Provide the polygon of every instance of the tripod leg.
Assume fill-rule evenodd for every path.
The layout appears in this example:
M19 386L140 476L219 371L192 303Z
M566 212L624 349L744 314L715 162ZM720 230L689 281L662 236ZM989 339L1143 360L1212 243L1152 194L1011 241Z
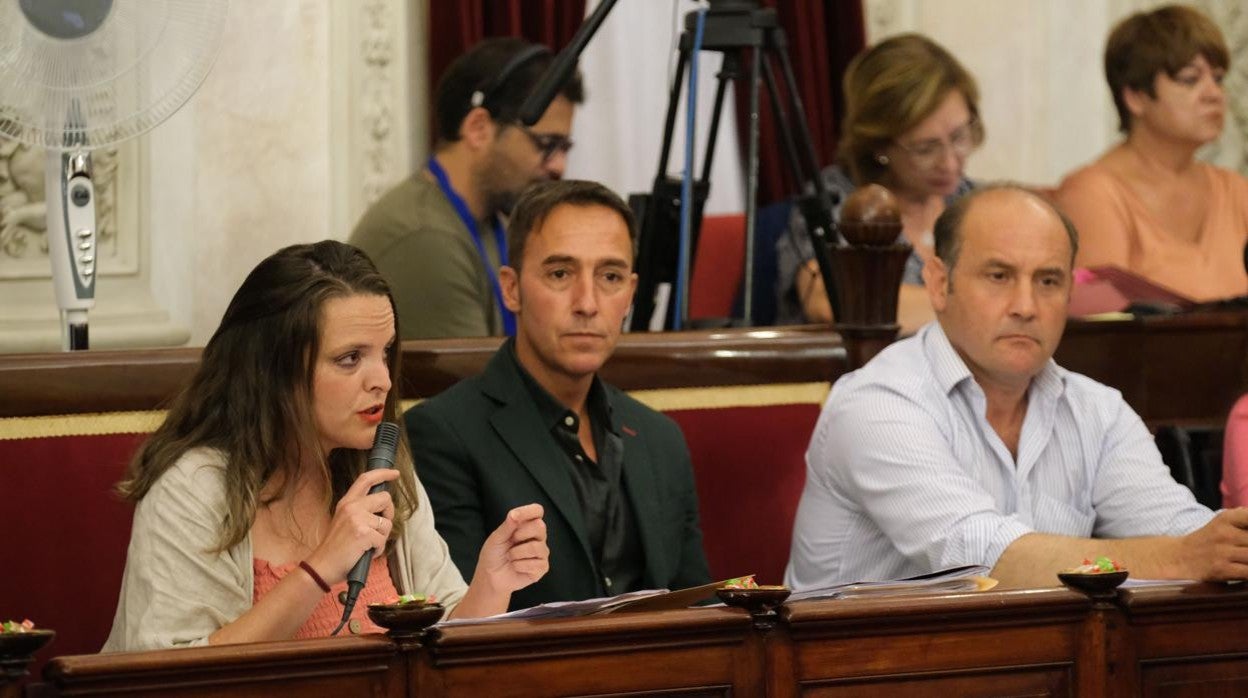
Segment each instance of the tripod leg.
M749 141L747 158L744 267L743 274L743 325L748 327L753 325L754 244L757 210L758 170L759 152L759 104L760 100L759 87L763 53L761 47L756 47L751 50L751 64L749 78Z
M765 58L764 65L764 79L770 99L775 128L781 136L786 163L799 188L806 182L806 176L802 169L787 114L784 108L777 86L770 55Z
M711 122L709 128L707 144L704 159L701 181L709 183L717 135L728 82L731 78L726 70L720 71ZM730 59L728 55L724 54L725 66Z
M814 254L827 294L834 319L842 317L839 288L829 260L828 245L832 243L832 203L830 194L820 172L804 110L786 49L783 31L777 27L769 35L768 45L779 56L789 100L789 107L796 125L798 155L804 157L811 176L808 181L813 187L816 196L807 199L799 209L806 220L806 227L811 239Z
M679 224L678 216L673 207L680 195L667 176L667 172L680 94L691 53L691 42L682 36L676 69L673 74L657 171L649 194L630 197L630 203L637 217L638 231L636 266L638 281L629 327L631 331L644 331L669 327L669 321L661 319L671 317L674 299L671 295L657 293L662 286L673 287L676 275L677 248L675 231Z
M669 97L658 169L655 182L661 181L667 174L671 144L673 139L674 124L678 108L681 89L689 59L690 49L682 38L676 69L672 81L672 85Z

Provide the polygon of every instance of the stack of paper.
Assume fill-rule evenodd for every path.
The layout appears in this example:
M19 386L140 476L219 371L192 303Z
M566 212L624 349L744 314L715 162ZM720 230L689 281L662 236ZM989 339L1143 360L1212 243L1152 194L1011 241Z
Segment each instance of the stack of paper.
M713 594L715 589L723 585L723 580L709 584L675 591L664 589L641 590L614 596L575 601L553 602L484 618L444 620L436 625L441 626L483 623L519 619L559 618L618 612L669 610L687 607Z
M986 565L966 565L908 578L896 580L856 582L795 592L789 597L788 602L812 599L841 598L863 596L886 596L919 595L985 590L994 587L997 582L986 576L990 570Z

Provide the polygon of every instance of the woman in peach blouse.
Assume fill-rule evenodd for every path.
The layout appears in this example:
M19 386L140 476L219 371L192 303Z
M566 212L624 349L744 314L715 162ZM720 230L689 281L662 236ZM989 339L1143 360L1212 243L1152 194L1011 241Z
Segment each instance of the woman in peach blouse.
M118 490L136 506L121 593L106 650L129 650L326 636L340 626L347 573L363 554L374 553L367 584L347 625L351 632L376 631L364 613L369 602L389 602L399 593L436 595L456 618L489 615L506 611L512 592L538 580L548 568L548 552L541 505L518 506L484 543L471 585L465 583L434 527L432 508L414 471L408 444L400 442L393 469L365 470L367 454L380 421L397 421L399 373L398 328L391 291L370 260L359 249L333 240L284 248L260 263L243 282L202 354L198 370L165 419L134 457ZM389 491L369 492L378 483L389 483Z
M1248 275L1244 267L1244 250L1248 237L1248 180L1237 173L1195 160L1198 148L1219 138L1227 107L1222 83L1230 58L1220 31L1205 15L1185 6L1166 6L1151 12L1132 15L1119 24L1109 36L1105 53L1105 70L1126 139L1095 162L1066 177L1057 194L1057 201L1080 230L1079 267L1110 265L1124 268L1194 300L1208 300L1248 294Z

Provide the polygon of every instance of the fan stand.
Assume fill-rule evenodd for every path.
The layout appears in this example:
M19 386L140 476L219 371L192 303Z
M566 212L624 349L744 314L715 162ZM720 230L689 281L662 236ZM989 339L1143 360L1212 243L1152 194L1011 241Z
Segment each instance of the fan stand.
M55 292L63 326L62 346L65 351L84 350L89 348L87 312L94 306L97 250L95 200L90 153L84 149L66 152L49 152L46 159L45 178L45 197L47 204L47 236Z
M87 315L93 307L99 256L94 183L90 151L138 136L163 121L186 102L207 74L224 32L229 0L4 0L0 0L0 129L0 135L47 149L45 172L47 239L54 289L63 327L63 349L80 350L89 348Z

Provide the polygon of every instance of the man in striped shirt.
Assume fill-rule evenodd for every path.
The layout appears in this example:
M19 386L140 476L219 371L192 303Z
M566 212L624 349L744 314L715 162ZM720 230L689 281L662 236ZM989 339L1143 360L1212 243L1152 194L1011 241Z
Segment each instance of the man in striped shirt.
M893 344L864 367L841 378L830 393L807 450L808 477L797 515L786 582L798 590L856 581L900 578L972 562L989 566L1003 586L1052 586L1056 572L1086 559L1108 554L1138 577L1217 580L1248 578L1248 508L1211 512L1171 477L1142 421L1115 390L1057 366L1052 357L1064 328L1078 238L1073 226L1044 199L1014 186L979 189L950 206L935 224L935 257L925 266L924 279L938 320L910 338Z

